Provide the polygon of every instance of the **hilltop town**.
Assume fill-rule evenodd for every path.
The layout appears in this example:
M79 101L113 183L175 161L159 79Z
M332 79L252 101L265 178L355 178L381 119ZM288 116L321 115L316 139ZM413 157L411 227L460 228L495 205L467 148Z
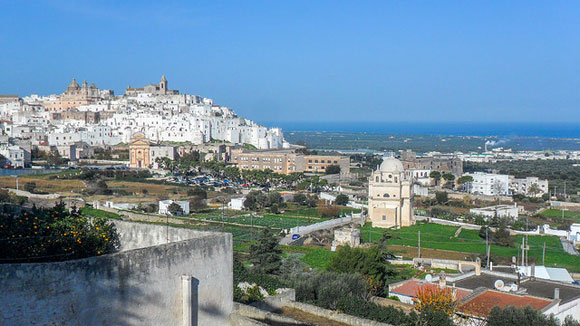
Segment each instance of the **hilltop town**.
M30 166L32 148L44 152L56 152L63 158L74 160L78 158L88 158L95 148L109 148L129 143L132 136L138 132L142 133L151 141L157 143L185 143L197 145L213 141L250 146L257 149L276 149L288 147L280 128L267 128L247 119L237 116L234 111L227 107L214 104L213 100L196 95L182 94L177 90L170 90L166 79L163 75L159 83L147 85L141 88L127 87L123 95L117 96L110 90L102 90L93 84L89 85L85 80L80 86L74 78L61 95L44 96L32 95L28 96L6 95L0 96L0 137L1 146L0 153L9 159L9 164L15 167Z

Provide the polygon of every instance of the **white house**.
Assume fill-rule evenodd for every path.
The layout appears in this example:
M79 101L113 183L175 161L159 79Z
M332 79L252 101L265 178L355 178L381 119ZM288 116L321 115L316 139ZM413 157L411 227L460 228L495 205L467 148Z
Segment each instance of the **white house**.
M475 172L473 173L466 173L465 176L470 176L474 179L467 186L468 191L473 194L478 194L490 196L504 195L510 195L509 184L509 176L507 175L496 174L480 172Z
M181 207L182 211L182 213L177 215L187 215L190 213L189 202L187 201L164 200L163 200L159 202L159 209L158 213L162 215L172 215L169 211L169 206L173 203L175 203Z
M232 198L228 204L228 208L234 210L243 210L244 206L245 197L242 197L238 198Z
M548 193L548 180L540 179L537 177L515 178L514 176L509 176L509 189L511 193L515 194L519 194L529 196L541 197L543 194ZM535 184L537 188L537 192L533 194L530 192L530 188Z
M496 216L500 218L509 218L513 220L518 220L519 209L516 204L512 205L496 205L487 207L479 208L471 208L469 213L482 216L486 218L492 218Z

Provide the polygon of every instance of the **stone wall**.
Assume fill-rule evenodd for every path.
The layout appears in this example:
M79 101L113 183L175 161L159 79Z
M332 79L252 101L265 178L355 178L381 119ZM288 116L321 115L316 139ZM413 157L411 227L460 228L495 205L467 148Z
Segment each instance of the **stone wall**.
M214 233L154 225L115 221L122 238L122 251L114 254L56 263L10 264L0 265L0 320L7 325L186 325L190 326L213 325L228 325L228 318L233 308L232 235L225 233ZM166 234L172 242L167 243Z

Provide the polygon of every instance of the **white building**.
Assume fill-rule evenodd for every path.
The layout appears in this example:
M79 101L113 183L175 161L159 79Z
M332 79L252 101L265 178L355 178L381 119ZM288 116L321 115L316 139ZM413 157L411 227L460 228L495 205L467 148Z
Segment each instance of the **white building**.
M429 169L408 169L407 172L409 174L413 177L414 181L420 184L425 186L429 186L430 184L430 176L431 170Z
M540 197L544 194L548 193L548 180L540 179L537 177L515 178L514 176L509 176L509 189L512 194L520 194L525 196L529 196ZM534 194L529 190L535 187L537 191Z
M513 206L509 205L497 205L481 208L471 208L469 213L485 217L485 219L496 217L501 218L509 218L513 220L517 220L519 213L519 209L515 203Z
M20 167L24 168L27 162L27 153L20 146L4 144L0 146L0 155L4 156L7 161L9 162L12 167Z
M172 215L170 211L169 210L169 206L174 203L175 203L181 207L182 213L177 215L187 215L190 213L189 202L187 201L165 200L161 201L159 201L159 209L158 214L165 215Z
M234 210L243 210L244 206L245 197L240 197L242 198L232 198L228 204L228 208Z
M472 173L467 173L463 175L467 176L471 176L474 180L467 185L468 191L473 194L478 194L490 196L495 196L500 195L505 196L510 195L509 186L509 176L507 175L496 174L480 172L476 172Z
M386 157L383 161L378 169L372 173L369 179L369 186L368 205L369 215L374 227L384 227L382 228L408 226L414 224L413 206L412 177L406 174L402 162L392 157Z

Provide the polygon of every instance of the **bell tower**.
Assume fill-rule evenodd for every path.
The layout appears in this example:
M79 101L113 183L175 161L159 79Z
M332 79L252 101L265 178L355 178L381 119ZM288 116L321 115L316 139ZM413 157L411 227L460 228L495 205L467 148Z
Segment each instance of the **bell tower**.
M168 83L164 75L162 75L161 80L159 85L160 89L160 92L163 94L167 94L167 85Z

